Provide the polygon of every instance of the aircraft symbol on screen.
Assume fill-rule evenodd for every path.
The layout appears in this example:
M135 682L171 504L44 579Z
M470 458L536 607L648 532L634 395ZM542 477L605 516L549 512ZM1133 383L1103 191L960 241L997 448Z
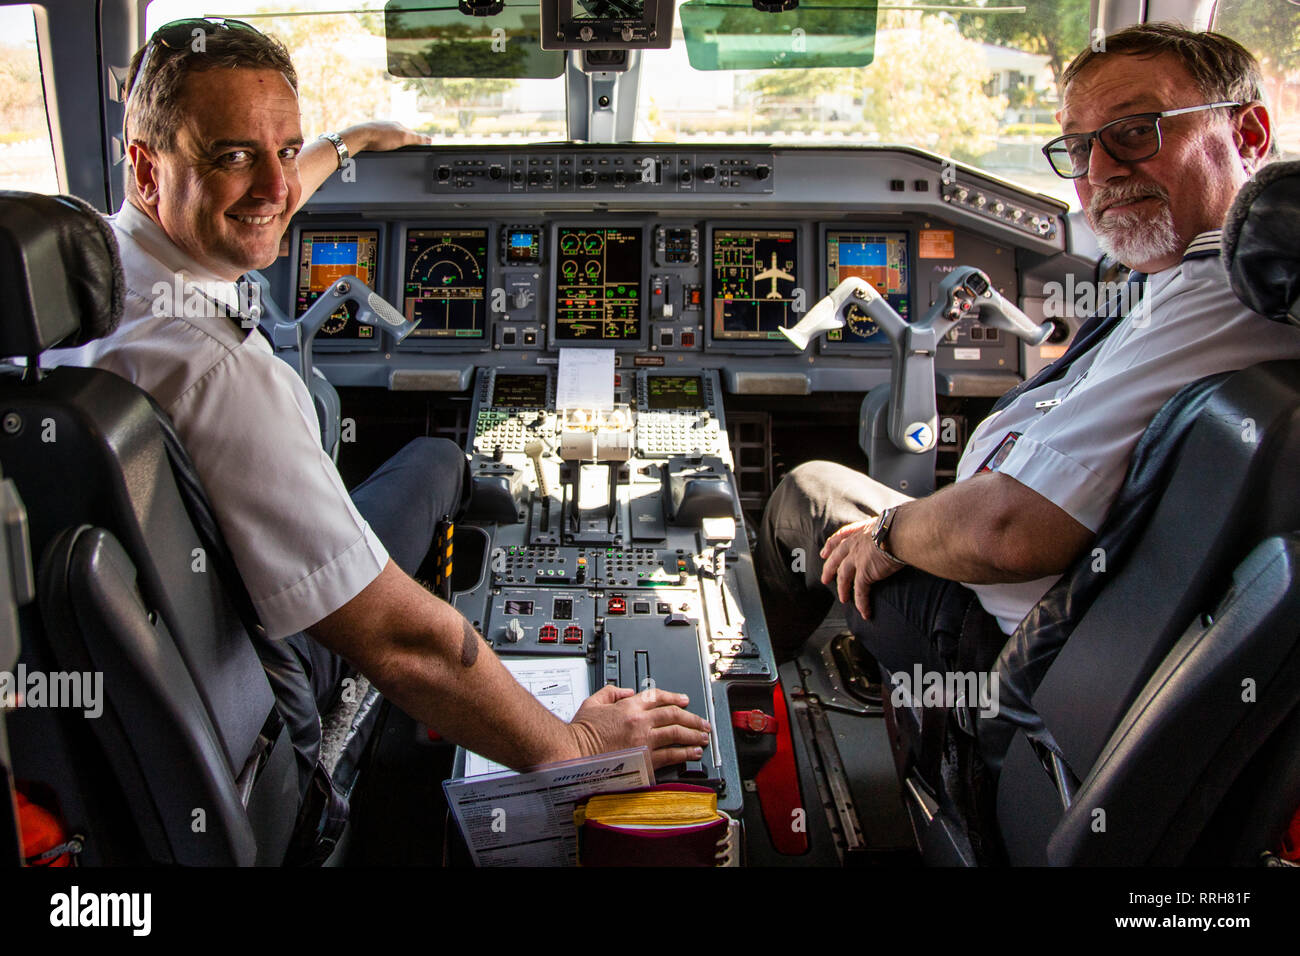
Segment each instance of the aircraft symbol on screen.
M771 267L753 276L756 283L764 279L771 279L771 289L765 298L772 299L782 299L777 287L777 279L783 279L789 281L795 281L795 277L779 268L777 264L777 254L774 250L771 257Z

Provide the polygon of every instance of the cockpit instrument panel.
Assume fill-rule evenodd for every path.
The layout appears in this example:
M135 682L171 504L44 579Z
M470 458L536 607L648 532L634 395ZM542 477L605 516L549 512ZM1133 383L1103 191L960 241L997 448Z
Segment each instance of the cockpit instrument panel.
M794 326L800 317L795 310L799 301L798 240L796 229L741 229L719 228L712 232L711 266L712 335L714 340L779 340L779 328Z
M643 230L638 226L559 226L556 230L555 253L555 316L554 339L557 343L593 342L636 342L642 339Z
M487 292L488 231L481 228L414 229L406 231L403 271L403 312L409 320L419 320L420 324L411 334L411 339L482 339L486 336Z
M908 234L896 231L828 229L825 234L826 293L848 278L855 276L865 279L879 292L904 321L910 321L910 288ZM827 343L859 344L866 343L886 345L884 336L874 321L854 305L847 316L847 324L841 329L829 331L826 336Z
M295 316L301 316L337 279L353 274L371 287L375 287L378 262L379 230L327 230L302 230L299 236L295 306ZM355 318L355 306L346 302L328 318L317 334L319 340L374 340L375 327L358 324Z

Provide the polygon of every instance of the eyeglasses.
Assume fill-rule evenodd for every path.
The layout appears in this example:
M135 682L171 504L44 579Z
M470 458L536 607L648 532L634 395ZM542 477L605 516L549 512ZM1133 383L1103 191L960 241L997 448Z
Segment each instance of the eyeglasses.
M1240 106L1238 102L1218 102L1209 104L1157 112L1137 114L1115 120L1092 132L1066 134L1047 143L1041 150L1057 175L1071 180L1087 176L1093 141L1097 141L1111 158L1119 162L1137 162L1153 158L1161 150L1162 142L1159 120L1163 118L1213 109Z
M147 43L138 68L131 78L127 101L128 108L141 79L145 75L151 56L159 45L171 52L191 47L197 39L194 31L199 30L204 34L226 30L238 31L261 35L260 31L244 21L232 18L210 17L180 19L164 24L154 31Z

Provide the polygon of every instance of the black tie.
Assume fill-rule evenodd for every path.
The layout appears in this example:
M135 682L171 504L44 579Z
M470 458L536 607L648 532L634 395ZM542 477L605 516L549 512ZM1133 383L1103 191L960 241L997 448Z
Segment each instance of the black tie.
M1059 358L1030 379L1018 385L1003 395L994 405L990 414L995 413L1009 405L1023 392L1042 385L1061 377L1075 360L1102 342L1140 299L1145 289L1146 274L1134 272L1129 275L1127 286L1121 294L1112 294L1105 305L1101 307L1081 325L1067 351ZM1124 308L1125 302L1131 303L1129 311Z

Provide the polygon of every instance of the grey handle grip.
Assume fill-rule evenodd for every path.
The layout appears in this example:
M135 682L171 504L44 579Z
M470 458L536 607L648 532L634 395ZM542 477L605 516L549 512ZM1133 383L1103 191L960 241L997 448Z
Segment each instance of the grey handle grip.
M1006 331L1037 345L1053 331L1052 323L1036 324L997 291L983 271L971 266L958 266L940 284L936 301L920 321L907 323L869 283L858 277L849 277L815 305L794 328L780 330L799 348L806 348L814 335L845 325L848 309L855 305L873 319L889 341L892 352L890 397L886 428L891 444L906 453L922 454L934 447L937 435L937 408L935 390L934 362L939 341L962 319L978 314L983 323Z
M304 382L310 384L312 372L312 347L315 336L323 325L338 308L346 303L354 304L356 311L356 318L359 323L380 328L395 344L402 341L418 325L418 321L407 320L400 312L356 276L348 275L335 280L297 320L288 324L288 329L278 320L271 336L278 347L288 331L292 337L291 343L299 349L299 370Z

